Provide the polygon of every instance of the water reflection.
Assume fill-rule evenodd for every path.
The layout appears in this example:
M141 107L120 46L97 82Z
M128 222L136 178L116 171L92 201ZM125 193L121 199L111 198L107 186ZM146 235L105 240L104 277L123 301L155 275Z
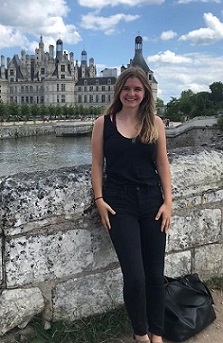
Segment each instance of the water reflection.
M25 172L38 171L50 169L56 169L62 167L69 167L84 164L89 164L91 160L91 156L90 137L56 137L52 134L47 136L39 136L25 137L14 139L4 139L0 140L0 176L15 174L19 172Z

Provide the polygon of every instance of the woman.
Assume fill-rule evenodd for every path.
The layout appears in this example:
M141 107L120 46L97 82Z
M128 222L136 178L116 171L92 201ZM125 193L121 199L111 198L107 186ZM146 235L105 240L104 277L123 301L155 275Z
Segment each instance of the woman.
M151 87L143 70L139 68L131 67L122 72L116 82L113 99L104 116L99 117L95 122L92 137L92 185L96 203L103 225L109 233L119 260L123 275L123 293L126 309L131 322L136 342L161 343L164 330L164 282L163 277L166 236L170 223L172 200L170 170L166 148L165 130L162 120L154 114L155 107ZM105 163L106 180L104 185L103 180L104 159Z

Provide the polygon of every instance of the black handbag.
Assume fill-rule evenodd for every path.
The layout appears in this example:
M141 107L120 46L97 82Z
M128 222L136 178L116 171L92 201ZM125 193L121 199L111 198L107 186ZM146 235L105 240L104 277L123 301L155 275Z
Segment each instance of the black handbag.
M217 318L213 306L214 302L211 294L207 286L201 280L198 275L195 273L176 278L165 277L165 330L164 337L169 340L175 342L181 342L186 340L198 333L210 324Z

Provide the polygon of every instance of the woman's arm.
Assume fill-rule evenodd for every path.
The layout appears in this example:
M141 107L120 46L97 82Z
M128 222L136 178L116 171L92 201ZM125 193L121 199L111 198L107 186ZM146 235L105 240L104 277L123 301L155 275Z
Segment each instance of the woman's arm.
M157 214L156 219L159 219L162 215L162 225L161 229L167 232L168 228L169 228L170 222L172 203L171 180L170 166L168 159L166 145L166 138L165 129L161 118L156 115L155 122L158 129L157 152L156 163L158 172L160 177L163 194L164 202Z
M109 212L114 215L115 211L104 201L103 196L103 171L104 161L103 140L104 120L104 116L101 116L95 121L92 134L92 138L91 142L92 148L92 186L94 194L94 199L100 215L102 223L107 230L111 228L108 213Z
M104 120L104 116L100 116L94 123L91 142L92 150L92 186L94 193L94 198L97 198L104 195L102 193L103 175L104 158L103 149L103 134Z

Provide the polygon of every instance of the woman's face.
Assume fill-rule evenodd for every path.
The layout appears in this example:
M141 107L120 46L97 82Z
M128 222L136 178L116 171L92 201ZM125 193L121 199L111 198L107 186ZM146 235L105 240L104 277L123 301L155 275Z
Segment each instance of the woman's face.
M123 107L134 108L138 108L143 99L145 94L145 90L144 87L141 82L137 77L131 77L126 80L126 81L122 88L121 92L120 93L120 100L123 106Z

